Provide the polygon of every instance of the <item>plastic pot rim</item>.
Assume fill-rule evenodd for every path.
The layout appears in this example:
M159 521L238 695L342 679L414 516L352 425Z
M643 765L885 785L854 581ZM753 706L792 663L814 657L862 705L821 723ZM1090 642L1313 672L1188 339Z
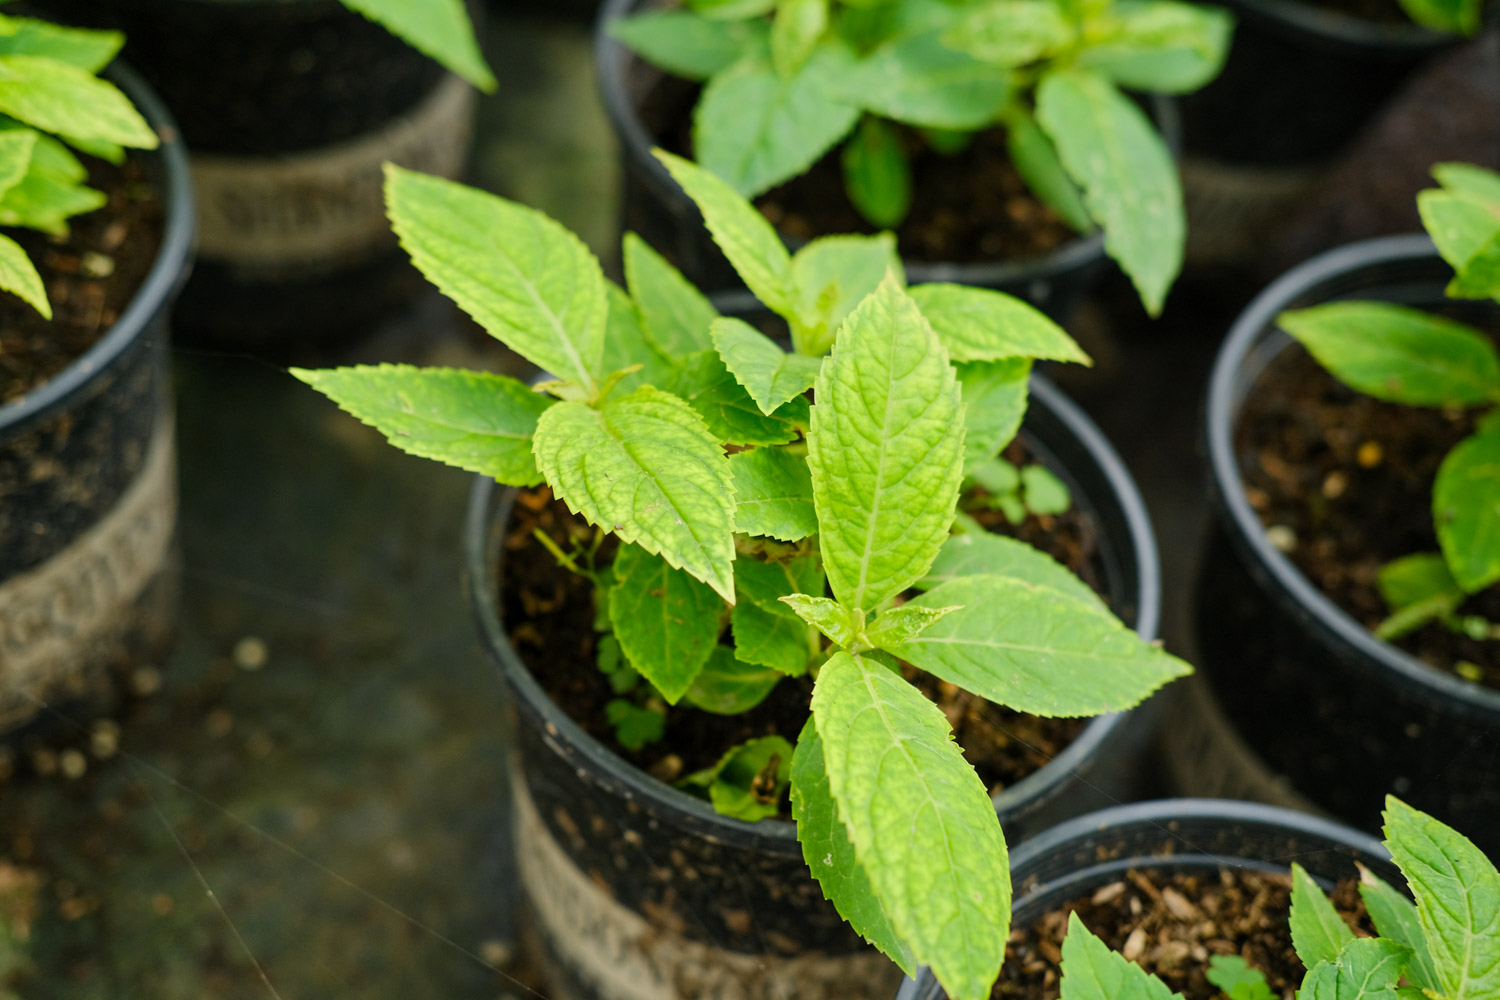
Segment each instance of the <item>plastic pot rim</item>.
M1372 21L1298 0L1216 0L1239 13L1248 12L1251 17L1261 19L1293 33L1311 36L1329 45L1354 49L1377 50L1376 54L1404 57L1425 51L1433 51L1468 40L1466 36L1441 32L1413 23L1384 23Z
M162 242L142 284L107 333L59 373L38 388L0 407L0 432L16 432L48 416L109 372L112 362L145 332L186 280L191 265L196 229L193 190L185 146L173 118L152 89L134 72L116 60L105 73L124 90L160 138L158 149L137 152L161 163L161 196L165 213Z
M1240 401L1241 367L1249 352L1267 331L1275 328L1275 317L1295 298L1329 278L1367 266L1438 256L1429 237L1412 234L1378 238L1345 245L1316 256L1282 275L1254 298L1236 320L1215 361L1206 402L1206 435L1213 488L1237 545L1252 555L1259 569L1310 614L1313 623L1333 639L1357 652L1364 663L1391 673L1422 690L1454 704L1458 710L1500 722L1500 691L1467 682L1427 665L1401 649L1378 638L1313 585L1289 559L1267 541L1264 529L1246 497L1237 466L1233 437Z
M520 702L517 707L536 716L546 742L565 741L593 770L594 780L610 785L627 799L654 802L661 811L698 835L739 847L801 855L794 822L774 820L753 822L720 815L709 803L654 778L628 762L580 727L542 688L512 646L498 612L495 576L504 554L492 544L492 524L507 521L516 490L499 486L489 477L477 476L470 494L464 529L464 581L486 653L493 659ZM1033 375L1029 386L1033 400L1050 410L1092 456L1115 494L1129 529L1129 537L1120 539L1122 550L1133 550L1138 598L1136 631L1145 639L1154 639L1161 609L1159 556L1145 505L1115 450L1081 410L1041 376ZM1043 795L1124 722L1125 712L1094 717L1079 736L1045 766L992 798L1000 815Z

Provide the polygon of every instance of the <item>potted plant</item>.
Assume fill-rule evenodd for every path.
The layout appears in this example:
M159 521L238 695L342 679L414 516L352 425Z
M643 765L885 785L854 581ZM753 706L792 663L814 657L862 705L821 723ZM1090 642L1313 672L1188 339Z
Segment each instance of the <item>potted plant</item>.
M658 238L690 274L702 281L720 281L712 250L697 232L691 207L648 151L658 143L695 156L745 196L753 196L790 239L861 228L893 228L914 281L951 281L1001 288L1055 309L1107 252L1132 279L1148 312L1158 314L1181 263L1184 234L1180 191L1170 148L1175 124L1164 101L1151 105L1164 136L1121 87L1153 94L1185 94L1212 78L1224 58L1232 23L1221 11L1173 2L1122 5L1025 2L835 4L820 0L726 5L690 0L680 9L616 0L602 14L598 53L604 100L626 153L626 225Z
M1491 996L1500 985L1496 964L1500 943L1492 928L1500 913L1500 875L1493 864L1462 834L1392 797L1385 806L1385 849L1371 838L1304 814L1243 803L1183 800L1129 806L1084 817L1024 845L1015 855L1016 882L1030 887L1015 907L1014 925L1027 929L1014 940L994 997L1033 1000L1146 997L1223 995L1238 1000L1276 997L1295 989L1309 1000L1407 995L1451 998ZM931 976L904 983L900 1000L937 1000L945 994Z
M167 314L189 264L193 230L190 183L173 122L146 86L119 65L98 77L124 41L117 33L71 29L25 17L0 17L0 62L9 80L0 103L9 124L0 136L0 284L6 291L0 335L0 609L0 732L43 726L80 704L90 711L113 702L116 678L161 656L175 616L170 556L175 524L174 440L167 366Z
M1207 440L1224 536L1204 562L1197 619L1206 678L1238 735L1299 793L1353 822L1371 826L1385 794L1394 792L1438 816L1468 825L1482 848L1494 850L1500 795L1485 755L1500 737L1499 647L1492 622L1500 618L1494 501L1493 420L1484 414L1500 396L1494 333L1494 283L1484 272L1500 186L1493 174L1457 164L1436 168L1445 189L1423 192L1420 208L1442 256L1425 237L1400 237L1355 244L1316 258L1274 283L1240 316L1217 362L1210 391Z
M200 220L199 261L177 314L181 334L213 343L285 353L361 329L413 298L424 286L388 233L380 195L381 164L387 160L452 178L462 173L470 144L475 88L493 90L496 82L480 53L463 0L427 0L418 4L377 0L237 0L223 4L190 0L75 0L59 5L78 21L124 30L131 41L130 56L176 112L192 157Z
M1029 547L981 532L950 536L964 473L986 467L1019 423L1031 358L1083 358L1071 339L1037 311L1001 294L949 285L904 290L890 237L832 237L789 254L767 222L723 182L687 161L661 154L759 299L788 321L792 353L741 321L717 316L680 275L640 241L626 241L630 292L609 285L579 241L537 212L452 183L391 167L386 192L394 227L419 268L490 331L553 376L536 387L485 373L384 365L296 373L405 449L529 487L521 506L579 522L519 535L532 563L563 566L558 583L525 596L537 613L512 630L556 628L590 642L591 663L564 653L542 675L578 667L603 699L593 720L616 750L557 724L558 705L530 705L551 758L527 761L515 788L521 842L542 821L563 835L532 839L533 902L586 960L585 990L641 988L694 994L714 978L753 975L768 983L807 982L806 991L872 988L879 957L860 950L838 915L904 967L923 960L967 996L997 967L1009 899L1004 842L987 789L951 739L949 717L898 671L901 660L983 700L1043 715L1082 716L1125 709L1189 668L1122 626L1078 579ZM723 746L698 769L654 767L659 779L609 761L658 737L675 704L696 706ZM566 808L537 805L563 773L584 787ZM786 790L804 855L822 891L787 853ZM677 907L684 896L711 898L711 916ZM609 852L587 859L590 841Z

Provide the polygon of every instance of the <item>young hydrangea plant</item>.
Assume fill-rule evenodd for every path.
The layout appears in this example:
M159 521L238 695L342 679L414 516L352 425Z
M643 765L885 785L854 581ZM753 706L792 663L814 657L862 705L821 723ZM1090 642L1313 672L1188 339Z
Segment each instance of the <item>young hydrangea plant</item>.
M1382 639L1395 640L1433 621L1472 638L1500 640L1500 624L1458 611L1467 599L1500 581L1500 371L1500 354L1489 337L1455 320L1388 303L1341 301L1280 314L1277 324L1304 345L1319 363L1347 386L1381 400L1415 406L1480 411L1475 432L1457 444L1442 461L1434 485L1431 505L1441 554L1416 554L1393 561L1380 571L1379 586L1393 613L1375 631ZM1443 188L1426 190L1417 197L1421 217L1442 256L1457 272L1445 292L1450 298L1500 300L1500 175L1469 164L1440 164L1433 171ZM1478 680L1478 667L1459 663L1459 672Z
M1379 937L1357 937L1310 875L1294 862L1290 925L1294 949L1308 972L1297 995L1300 1000L1493 1000L1500 995L1500 871L1470 840L1444 824L1390 796L1385 809L1385 844L1405 877L1412 899L1363 868L1359 892ZM1062 951L1061 1000L1166 1000L1175 996L1162 981L1111 951L1073 913ZM1262 974L1236 956L1214 956L1206 977L1230 1000L1272 1000L1273 995Z
M1078 232L1103 229L1106 250L1131 277L1149 313L1157 314L1182 264L1185 235L1182 195L1172 155L1147 116L1120 88L1167 95L1192 92L1214 78L1223 64L1233 23L1226 11L1167 0L889 0L880 4L818 0L685 0L683 9L639 13L612 23L610 32L653 64L684 78L707 81L694 113L693 144L699 162L750 198L800 174L841 142L845 187L851 202L874 227L897 227L909 212L912 184L907 141L916 134L940 153L959 153L979 129L1003 128L1014 165L1032 191Z
M419 51L435 60L483 91L490 92L496 88L496 81L480 52L473 28L462 0L341 0L345 7L381 25Z
M543 214L451 182L388 167L387 200L394 227L418 268L497 338L555 377L533 388L498 374L389 365L294 372L405 449L524 487L543 482L597 530L592 541L557 557L596 582L601 667L621 697L608 710L624 744L660 735L659 704L684 702L721 715L749 710L786 676L814 676L810 718L795 742L773 735L733 748L717 766L684 779L725 813L750 820L776 814L787 787L808 865L842 915L909 972L926 963L961 1000L982 1000L1001 965L1011 893L1005 842L986 788L955 744L945 714L896 670L898 658L996 703L1043 715L1080 716L1125 709L1190 668L1124 627L1077 577L1029 546L990 534L951 534L965 471L988 463L1018 430L1033 358L1087 359L1063 331L1031 306L994 292L938 284L906 290L890 236L822 238L791 256L765 219L718 178L686 161L662 155L751 289L789 325L792 353L740 319L724 317L673 268L635 237L625 238L626 291L605 280L585 246ZM606 531L622 543L607 567L595 559Z

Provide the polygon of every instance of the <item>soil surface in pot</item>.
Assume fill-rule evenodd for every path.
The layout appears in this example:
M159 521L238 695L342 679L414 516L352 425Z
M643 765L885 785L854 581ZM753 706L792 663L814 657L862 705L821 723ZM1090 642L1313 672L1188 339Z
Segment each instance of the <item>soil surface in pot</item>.
M1236 448L1247 499L1268 531L1268 539L1288 554L1307 578L1365 627L1373 629L1390 613L1377 588L1377 572L1389 561L1416 553L1438 551L1430 499L1436 472L1446 452L1474 429L1476 411L1456 412L1384 403L1349 389L1322 369L1303 348L1293 345L1272 361L1248 395L1236 431ZM1395 644L1436 669L1452 672L1461 661L1478 666L1485 685L1500 689L1500 640L1477 641L1433 622ZM1500 586L1471 597L1459 610L1500 623Z
M1238 955L1264 974L1273 996L1291 998L1306 973L1292 946L1289 925L1291 883L1290 876L1226 867L1193 871L1129 870L1122 878L1048 912L1030 926L1012 928L1001 976L992 989L992 1000L1055 1000L1059 995L1059 965L1070 914L1076 911L1084 924L1114 950L1159 977L1187 1000L1216 1000L1224 995L1205 978L1211 955ZM1357 934L1373 934L1354 878L1339 882L1331 896L1335 906Z
M143 283L158 253L164 230L164 206L139 157L132 154L121 167L83 156L89 168L89 186L105 193L109 200L102 209L70 219L68 236L59 239L28 230L7 228L5 232L23 246L41 275L55 316L50 322L14 295L0 295L0 404L8 403L50 380L81 356L109 331Z
M727 750L751 738L777 733L793 743L808 717L812 683L808 677L783 679L759 706L737 717L718 716L682 704L668 709L664 740L632 752L619 747L605 715L605 704L617 697L596 664L596 639L591 583L563 568L535 540L533 530L544 530L567 552L577 540L587 543L594 531L543 487L519 494L505 543L500 611L519 655L552 699L593 736L651 775L668 782L715 764ZM967 756L993 794L1040 769L1077 737L1089 719L1044 719L997 706L908 667L907 675L945 711ZM974 512L992 530L1016 537L1049 553L1099 591L1098 532L1091 518L1075 508L1059 516L1029 516L1020 526L1011 526L997 512ZM607 538L599 553L601 566L613 557L614 538ZM1005 455L1023 465L1024 454L1015 443Z
M912 169L912 208L905 221L895 230L901 255L909 261L974 263L1031 259L1046 254L1079 235L1025 187L1007 152L1004 132L995 128L976 134L968 148L954 155L938 154L912 130L898 125L908 150ZM756 205L785 236L805 240L828 234L879 232L859 215L845 193L839 145L803 174L757 198ZM648 131L664 149L692 158L691 115L701 87L681 80L665 77L647 96L640 113Z

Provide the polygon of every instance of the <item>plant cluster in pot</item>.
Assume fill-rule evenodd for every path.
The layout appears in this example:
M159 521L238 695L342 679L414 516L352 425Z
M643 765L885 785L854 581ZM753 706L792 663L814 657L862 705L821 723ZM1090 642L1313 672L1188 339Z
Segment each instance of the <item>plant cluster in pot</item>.
M790 243L836 232L894 230L912 282L950 281L1004 290L1062 315L1100 272L1106 253L1131 277L1148 312L1157 314L1181 266L1184 236L1182 197L1172 153L1177 123L1169 95L1190 92L1215 76L1228 45L1232 21L1220 10L1165 0L1137 3L1084 0L902 0L876 5L825 0L764 0L730 5L688 0L681 6L612 0L601 15L597 57L605 106L625 150L625 227L642 233L703 286L726 286L737 278L697 224L697 213L650 151L656 145L689 154L759 205ZM1150 94L1150 116L1121 88Z
M1204 673L1234 734L1256 757L1311 802L1354 823L1372 827L1385 794L1397 793L1447 822L1466 827L1486 851L1500 846L1500 786L1494 765L1500 739L1500 441L1494 413L1500 398L1500 324L1492 259L1500 232L1500 176L1452 163L1435 169L1445 187L1424 192L1418 202L1434 241L1414 235L1354 244L1313 259L1270 286L1238 320L1215 367L1208 405L1208 443L1222 531L1201 568L1196 621ZM1186 715L1173 735L1213 744L1215 735ZM1188 787L1203 787L1189 768Z
M180 338L286 354L319 340L354 334L413 299L426 288L388 232L381 197L381 164L388 161L443 176L458 177L464 168L472 135L475 89L493 90L496 82L482 57L462 0L226 0L62 0L56 5L80 22L123 29L131 41L127 55L175 111L190 151L199 212L199 261L175 316Z
M1384 810L1385 845L1364 834L1305 813L1243 802L1192 799L1142 803L1101 811L1052 829L1015 851L1013 873L1018 887L1006 964L991 994L997 1000L1169 1000L1174 997L1264 1000L1295 995L1307 1000L1395 1000L1398 996L1477 1000L1500 995L1500 872L1467 837L1392 797ZM903 985L897 1000L941 1000L946 994L926 971Z
M959 996L980 996L998 969L1011 897L1004 838L988 788L953 739L950 720L1012 708L1042 716L1081 717L1126 709L1190 668L1123 626L1089 587L1044 553L979 527L1009 505L1051 502L1057 478L1023 467L1007 488L996 455L1020 426L1033 358L1087 360L1064 332L1034 308L1000 293L945 284L905 288L889 236L822 238L791 256L764 218L714 175L662 153L754 293L789 325L792 353L742 321L722 316L643 241L626 238L628 292L606 282L583 244L540 213L452 183L393 168L386 189L394 226L418 267L488 330L555 377L536 386L477 372L386 365L294 372L404 448L528 489L503 498L514 524L493 522L490 487L480 487L472 513L471 560L481 619L520 701L521 758L513 785L519 849L539 927L560 966L552 987L581 995L689 996L720 987L806 996L875 995L889 988L886 961L857 942L860 935L908 970L929 963ZM493 606L496 548L530 586L500 598L526 612L510 619L510 638L529 653L543 638L551 655L522 666ZM664 734L672 741L648 773L626 764Z
M176 496L175 451L167 352L169 310L190 263L194 216L186 160L172 121L146 85L117 64L99 77L124 42L121 36L6 15L0 18L0 66L9 81L0 97L0 227L0 287L9 293L0 304L0 734L11 744L76 737L55 724L62 715L93 713L113 708L125 677L160 664L175 623L176 580L172 565ZM3 751L7 775L14 763L12 745Z

